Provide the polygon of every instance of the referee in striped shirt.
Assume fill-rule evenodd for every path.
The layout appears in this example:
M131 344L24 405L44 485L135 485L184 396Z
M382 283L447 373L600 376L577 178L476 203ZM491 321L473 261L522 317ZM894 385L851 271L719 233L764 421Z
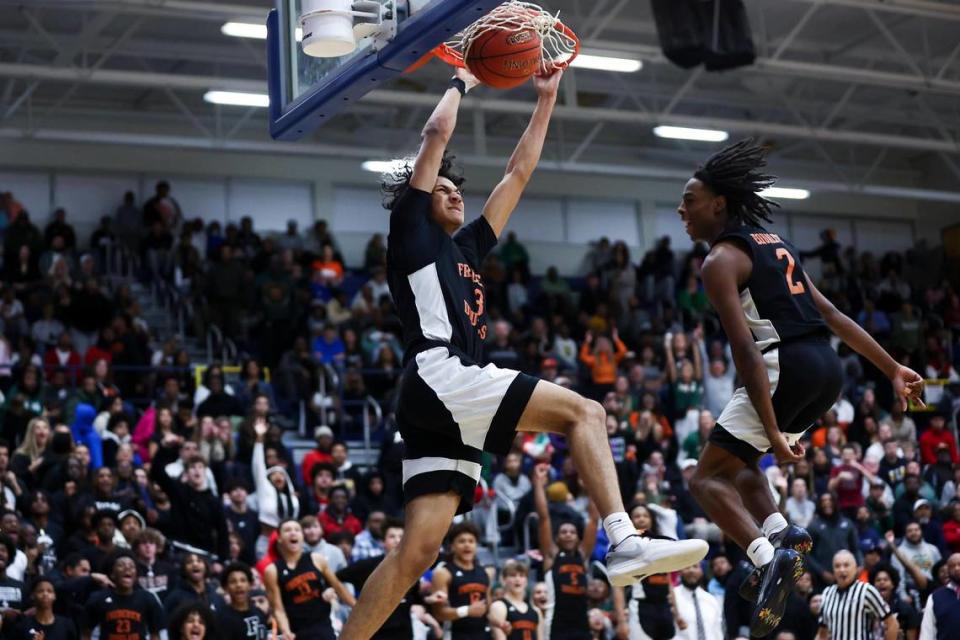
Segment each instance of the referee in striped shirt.
M899 623L875 586L857 580L858 568L854 557L848 550L841 550L834 555L833 568L836 584L829 587L824 591L817 640L870 640L875 622L880 621L884 628L884 640L896 640L899 632Z

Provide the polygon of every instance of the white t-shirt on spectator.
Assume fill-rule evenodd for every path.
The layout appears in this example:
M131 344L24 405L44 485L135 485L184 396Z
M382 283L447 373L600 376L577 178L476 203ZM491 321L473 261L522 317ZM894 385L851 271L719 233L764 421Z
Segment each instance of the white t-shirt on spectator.
M855 415L855 410L853 406L845 397L841 396L841 398L833 405L832 409L837 415L837 423L846 424L853 422Z
M801 527L807 527L815 514L815 504L809 499L798 500L792 497L788 497L785 504L785 508L790 522Z

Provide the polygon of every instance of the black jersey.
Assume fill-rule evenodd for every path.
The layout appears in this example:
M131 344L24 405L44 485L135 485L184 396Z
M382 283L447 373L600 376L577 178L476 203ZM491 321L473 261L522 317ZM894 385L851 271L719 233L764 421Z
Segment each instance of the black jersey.
M486 600L489 588L489 578L486 572L479 564L475 563L473 569L466 569L457 565L453 560L444 565L451 574L451 580L448 590L448 603L450 607L457 608L461 606L468 606L479 601ZM485 639L489 637L487 618L483 617L467 617L452 621L451 626L451 632L453 640Z
M219 610L216 614L221 638L235 640L264 640L268 634L268 620L261 610L254 606L250 606L247 611L240 611L228 606Z
M553 605L550 630L552 639L574 631L588 631L587 577L583 557L579 550L568 552L562 550L557 553L547 578L547 585L553 596Z
M23 618L15 624L9 637L15 640L78 640L79 636L75 623L72 619L62 616L55 615L53 623L49 625L44 625L37 621L36 616L28 616Z
M799 252L788 242L775 233L770 233L761 227L744 225L724 231L713 244L727 240L746 250L753 263L751 275L740 293L740 300L747 323L759 348L764 352L783 341L789 341L809 335L826 333L827 326L814 301L798 256Z
M424 349L442 344L450 344L478 363L482 360L484 340L486 336L486 297L480 271L481 262L498 241L494 232L483 216L465 225L451 237L431 218L432 194L411 187L400 198L391 213L387 255L388 282L402 324L405 359L409 359Z
M163 609L155 596L149 592L136 587L132 593L124 595L119 594L112 590L103 590L93 595L85 608L86 620L84 626L87 631L99 627L101 640L148 640L150 636L165 628Z
M648 577L641 582L633 585L632 590L632 599L646 602L654 604L665 604L669 605L670 581L670 574L655 574Z
M171 591L176 583L178 571L173 565L163 560L158 560L151 566L137 560L138 578L138 583L140 587L154 594L162 602Z
M674 621L669 599L670 589L670 574L654 574L632 587L632 600L636 601L636 616L643 631L652 640L667 640L673 638L676 632Z
M331 608L329 603L323 599L322 595L327 585L320 572L315 565L309 552L303 552L294 569L290 569L281 557L274 561L278 574L278 584L283 604L290 625L290 629L298 638L303 634L310 637L322 637L326 634L333 638L330 617Z
M533 606L528 601L526 604L526 612L521 612L519 608L508 600L502 598L501 602L507 607L507 620L511 625L511 631L506 640L537 640L537 630L540 620L539 615Z
M24 583L9 577L0 578L0 610L6 609L23 610L24 588Z

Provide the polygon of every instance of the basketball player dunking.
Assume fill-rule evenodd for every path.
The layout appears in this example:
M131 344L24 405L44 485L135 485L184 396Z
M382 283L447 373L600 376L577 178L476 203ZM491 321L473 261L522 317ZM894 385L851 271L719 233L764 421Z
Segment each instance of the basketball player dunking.
M570 444L571 455L600 514L612 546L606 561L612 583L621 585L633 582L636 576L679 569L703 558L708 548L704 541L675 542L640 538L624 510L605 428L605 413L602 406L560 386L490 364L481 366L486 325L485 290L480 274L481 264L505 227L540 159L562 72L532 78L538 100L528 126L508 162L505 174L488 199L480 216L464 226L463 177L456 173L445 149L455 129L461 97L478 82L468 71L459 68L422 132L422 143L416 158L384 185L391 213L387 262L390 289L403 326L405 367L399 393L397 419L406 447L403 469L406 533L398 549L384 560L367 583L340 637L344 640L367 640L379 627L409 588L433 562L453 516L470 510L480 472L482 451L506 455L518 430L562 433Z
M794 463L805 457L800 437L839 398L843 379L839 357L828 342L831 331L887 375L905 408L908 397L918 400L924 386L919 374L897 363L866 331L837 309L818 291L801 267L796 249L782 237L760 226L775 205L758 194L776 179L759 172L765 164L764 149L744 140L712 155L686 184L678 212L692 240L709 242L711 248L702 266L702 278L708 298L719 317L730 344L737 371L743 383L722 412L700 458L691 485L693 494L710 518L745 551L757 569L740 593L758 600L751 622L751 635L760 637L772 632L782 617L786 600L803 568L801 551L808 551L812 541L804 529L789 526L773 501L766 478L756 463L763 454L771 450L779 463Z

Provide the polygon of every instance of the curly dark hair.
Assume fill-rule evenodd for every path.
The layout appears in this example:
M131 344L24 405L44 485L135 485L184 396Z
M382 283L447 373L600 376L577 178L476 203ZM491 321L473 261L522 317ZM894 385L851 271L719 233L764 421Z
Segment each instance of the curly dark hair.
M201 620L205 628L204 639L209 640L218 640L219 636L216 619L208 606L199 601L182 604L172 613L167 627L169 640L182 640L187 636L183 636L183 626L192 615L197 615Z
M759 225L761 221L772 222L770 215L773 207L780 207L776 203L762 197L757 193L775 184L776 177L758 171L766 166L766 151L752 139L746 139L726 147L710 156L693 175L711 189L716 195L725 197L727 202L727 211L731 217L750 225Z
M414 160L408 157L404 162L402 166L385 175L381 185L381 190L383 197L383 208L392 211L396 204L406 192L409 187L414 167ZM456 156L445 150L438 175L448 179L459 188L466 180L455 163Z
M452 543L457 537L465 533L473 536L478 543L481 541L481 533L479 528L474 523L467 521L462 521L451 526L446 537L448 543Z
M901 579L899 571L891 565L885 562L881 562L873 567L869 572L869 580L870 584L874 585L878 574L884 572L888 574L893 585L894 592L898 589Z

